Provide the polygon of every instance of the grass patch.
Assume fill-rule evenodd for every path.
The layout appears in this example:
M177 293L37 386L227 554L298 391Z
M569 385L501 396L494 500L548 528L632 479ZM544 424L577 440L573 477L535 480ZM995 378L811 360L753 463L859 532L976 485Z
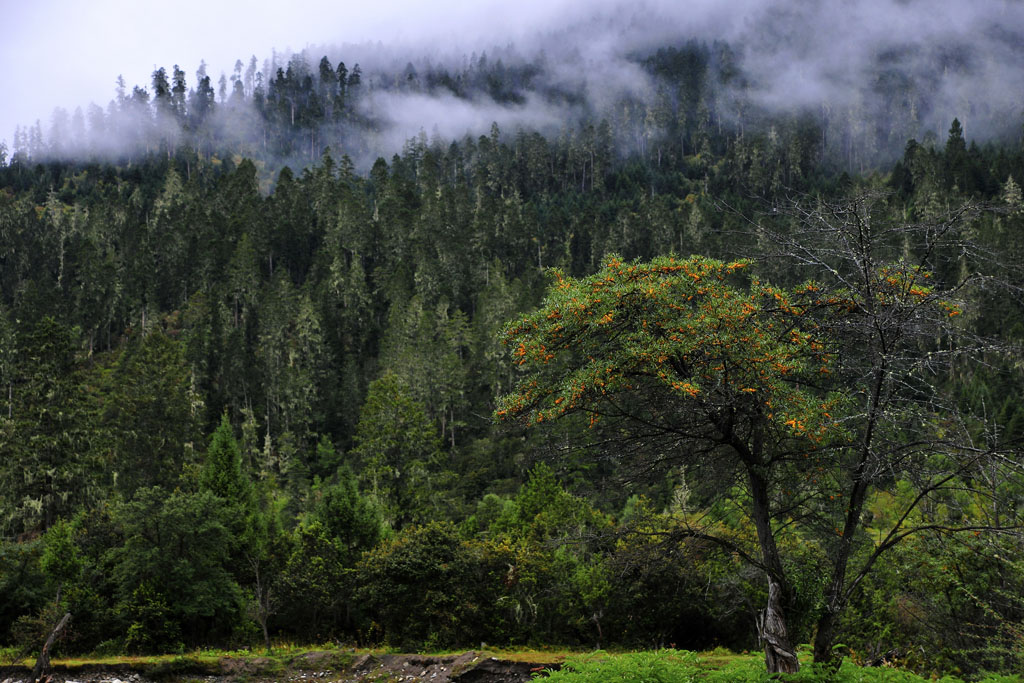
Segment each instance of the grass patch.
M480 651L480 656L493 657L501 660L517 662L525 662L541 664L548 664L561 663L566 657L580 653L564 648L545 648L525 647L505 649L499 648L494 649L490 648Z
M301 652L287 654L281 661L290 668L303 671L331 670L335 671L348 669L356 659L357 655L354 651L324 650L310 650Z
M796 674L780 678L765 672L763 659L758 655L714 651L706 654L673 650L662 650L616 654L601 652L567 656L560 671L551 671L548 680L554 683L725 683L776 683L781 680L803 683L923 683L935 681L901 669L860 667L847 660L843 662L838 672L831 672L808 663ZM982 679L981 683L1024 683L1020 676L990 676ZM961 683L961 679L949 676L937 680L943 683Z
M159 679L189 675L197 675L202 676L219 674L221 670L217 659L208 657L200 657L184 655L172 656L144 666L139 670L149 677Z

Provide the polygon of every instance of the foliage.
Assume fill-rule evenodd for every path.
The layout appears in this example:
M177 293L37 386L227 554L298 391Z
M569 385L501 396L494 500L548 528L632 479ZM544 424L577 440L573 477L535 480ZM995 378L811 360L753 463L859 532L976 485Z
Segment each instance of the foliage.
M521 104L549 65L477 55L458 73L420 63L402 76L292 56L273 73L242 64L223 102L206 78L157 69L152 90L124 88L109 110L88 113L89 127L22 130L0 170L0 643L10 643L15 621L43 628L57 600L74 614L64 651L251 643L258 623L266 639L329 637L397 643L568 643L589 646L756 646L755 616L769 596L758 567L764 538L775 537L792 640L821 633L867 660L898 641L921 671L1014 668L1021 657L1018 547L970 535L977 526L1006 526L1020 509L1021 485L981 453L1018 463L1023 425L1020 353L1003 351L1024 339L1020 273L1024 154L1018 145L974 145L970 125L923 132L929 96L917 83L877 82L880 110L831 105L812 117L761 111L745 93L734 47L693 42L635 57L654 88L594 111L576 106L558 136L494 128L483 137L416 136L388 161L369 154L382 129L360 100L388 90ZM732 444L715 443L714 417L727 417L732 409L736 442L766 443L767 470L746 467ZM100 130L127 143L123 155L69 158ZM873 429L866 431L866 389L879 358L888 363ZM524 314L539 327L504 345L504 323ZM386 609L422 598L429 623ZM425 597L397 579L402 567L434 586ZM887 542L924 526L939 527L903 550ZM767 526L751 515L756 491L766 491ZM626 431L626 415L645 417L656 429ZM846 599L851 606L839 625L821 621ZM857 515L850 485L871 483ZM542 313L546 271L559 273ZM870 431L869 469L856 467ZM367 558L393 557L395 566L372 567ZM534 392L519 406L495 401ZM849 261L849 244L871 247ZM776 285L748 276L754 265Z
M604 557L605 571L614 578L608 597L602 626L612 641L638 647L662 646L672 643L685 643L702 648L722 646L740 650L749 646L752 613L764 599L762 579L756 569L708 541L686 537L686 527L678 517L660 515L651 510L647 501L641 500L617 530L614 550Z
M1008 539L983 539L977 536L962 544L940 534L922 537L890 554L872 576L868 577L846 616L846 641L860 661L870 661L888 654L902 665L921 671L950 671L975 676L985 671L1012 671L1019 668L1021 635L1020 626L1023 605L1019 597L1022 576L1016 541Z
M829 357L820 338L798 326L805 309L796 298L814 289L811 284L791 294L755 281L747 294L726 281L749 264L743 261L728 263L697 257L678 262L674 257L659 258L648 264L628 264L613 256L599 273L579 280L567 279L557 270L550 295L538 311L511 325L506 334L520 365L529 371L512 392L501 399L498 417L524 417L536 424L578 410L589 416L591 427L604 417L628 415L629 407L617 408L609 403L635 395L655 405L669 401L736 405L737 412L762 414L774 432L820 439L830 423L829 404L815 404L794 379L829 373ZM671 429L683 434L688 410L673 410L670 418L683 423ZM664 414L654 413L655 429L666 431Z
M208 491L221 498L230 505L238 508L238 513L243 514L251 496L251 483L243 471L241 453L226 414L212 436L210 444L206 451L204 464L200 474L199 482L201 490Z
M194 462L202 402L193 389L183 347L160 329L132 338L121 351L94 369L95 387L93 399L97 404L97 420L102 441L96 444L101 450L103 459L111 466L118 491L129 497L140 487L158 485L172 487L178 483L183 467ZM139 458L138 453L147 453L147 458Z
M426 416L423 406L411 396L408 388L395 375L388 373L370 384L355 435L356 445L352 452L359 460L362 467L363 477L369 491L385 513L385 519L393 528L412 521L423 521L428 518L433 484L430 479L435 475L440 445L436 427Z
M380 546L365 554L356 569L360 603L381 630L386 641L407 650L426 648L446 648L473 641L470 634L479 633L485 621L488 596L482 592L478 566L468 546L460 539L453 525L434 522L424 526L412 526L385 540Z
M602 535L609 531L609 520L582 499L567 493L549 467L541 462L531 470L529 479L489 526L486 533L491 541L482 545L484 563L490 573L489 587L498 598L495 604L504 616L508 639L541 642L541 636L552 642L600 642L602 638L601 623L610 586L607 570L601 560Z
M315 501L310 519L323 525L328 536L333 538L343 556L345 566L353 565L361 553L375 546L381 538L383 529L379 511L368 498L358 492L355 476L347 466L341 466L331 480L321 483L315 493Z
M346 571L348 567L346 549L339 539L330 536L327 528L319 520L297 528L294 538L292 551L283 570L281 591L284 602L283 619L298 633L310 641L322 640L338 632L341 627L349 626L346 613L350 588Z
M179 641L190 644L230 633L240 616L241 593L231 574L230 553L235 541L229 531L227 514L230 510L222 500L205 491L192 494L155 487L141 490L114 515L124 530L124 546L110 550L119 591L118 609L129 643L144 651L175 649Z
M75 331L46 315L40 320L20 327L17 342L20 360L8 388L8 411L0 426L2 433L0 440L0 495L3 501L0 522L4 535L41 532L56 522L60 514L67 514L76 505L85 504L96 488L98 476L88 445L85 404L78 381L81 369L76 353Z

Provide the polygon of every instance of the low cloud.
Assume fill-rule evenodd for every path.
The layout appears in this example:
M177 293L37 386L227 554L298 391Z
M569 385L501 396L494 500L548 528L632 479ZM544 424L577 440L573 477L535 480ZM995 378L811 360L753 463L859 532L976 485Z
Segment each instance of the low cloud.
M532 130L547 134L554 134L564 127L571 116L567 108L552 105L531 94L522 104L503 104L486 97L463 99L450 94L435 96L418 93L401 93L380 91L371 93L359 104L362 114L381 123L386 131L379 143L383 149L400 149L403 143L423 131L431 135L437 135L446 140L459 139L467 135L477 135L489 130L493 122L503 130Z
M641 64L659 48L697 42L716 50L728 44L740 77L716 84L722 103L742 98L771 112L871 112L880 126L886 118L913 117L911 131L944 133L954 115L961 119L970 138L983 139L1019 129L1024 105L1024 3L1012 0L966 3L961 0L691 0L683 4L673 0L566 2L477 3L470 10L446 0L428 9L416 4L360 8L358 16L340 11L335 3L313 2L298 10L311 18L310 38L321 43L304 51L312 67L326 53L332 62L361 63L367 81L360 112L376 123L375 151L385 154L399 150L405 140L422 130L448 139L487 133L494 121L504 130L526 128L554 134L584 114L610 115L625 100L650 102L661 85ZM432 93L385 82L411 62L419 71L446 69L454 76L466 72L485 50L490 60L502 59L508 67L527 64L540 67L525 88L509 101L485 95L480 89L458 94L436 87ZM219 106L218 120L255 146L261 133L250 110ZM203 49L181 34L182 64L197 63ZM354 28L377 30L382 42L345 42ZM90 149L118 150L123 142L106 140L90 127ZM286 64L289 52L276 55L276 66ZM265 78L273 78L269 62L261 62ZM231 39L245 42L246 31L236 31ZM231 69L219 63L210 75ZM149 124L142 120L133 129L144 130ZM251 48L239 47L243 61ZM49 125L43 123L39 129L46 138ZM160 130L164 140L175 132Z

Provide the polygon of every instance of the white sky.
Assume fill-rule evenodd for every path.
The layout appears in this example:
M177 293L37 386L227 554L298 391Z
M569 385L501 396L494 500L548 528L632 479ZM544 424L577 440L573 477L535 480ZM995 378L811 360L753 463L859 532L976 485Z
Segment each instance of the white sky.
M150 89L151 72L162 66L169 72L176 63L186 72L189 87L195 87L195 71L203 58L215 85L221 73L230 74L237 58L246 63L254 53L261 64L273 49L298 51L310 45L374 42L445 46L449 43L476 43L480 26L494 32L488 37L503 43L549 21L573 3L569 0L295 0L273 3L231 0L175 0L166 3L147 0L0 0L0 137L10 147L16 125L28 126L40 119L45 135L54 106L62 106L70 113L93 102L105 108L114 95L116 77L122 73L129 89L136 84Z

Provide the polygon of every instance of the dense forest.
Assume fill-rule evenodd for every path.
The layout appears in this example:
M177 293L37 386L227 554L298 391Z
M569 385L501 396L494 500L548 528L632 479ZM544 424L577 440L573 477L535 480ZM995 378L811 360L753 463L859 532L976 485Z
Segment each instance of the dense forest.
M882 60L869 105L779 113L743 96L748 85L727 44L693 42L633 56L655 88L598 107L572 88L552 86L544 62L500 50L466 59L461 71L417 61L391 71L296 54L280 61L241 63L216 86L202 69L190 89L182 69L157 69L146 86L120 86L110 107L55 113L51 126L18 129L10 154L0 148L0 638L14 652L36 649L66 611L73 619L59 647L66 652L144 652L269 643L274 638L445 649L478 643L755 649L768 631L756 617L773 596L748 480L715 468L722 451L636 437L619 421L591 430L584 414L554 409L579 395L552 383L551 406L513 404L534 366L517 356L524 315L560 316L559 292L619 267L703 255L704 273L720 267L754 272L723 297L766 289L785 309L842 270L841 252L813 260L802 230L820 221L894 226L876 247L880 277L897 289L910 277L931 277L929 288L904 287L944 314L942 330L914 326L896 364L879 371L913 388L886 407L886 440L899 444L848 526L851 545L828 539L782 499L767 501L791 643L811 642L824 626L836 547L867 567L834 611L833 641L860 662L897 651L906 665L929 671L1019 670L1024 654L1024 575L1018 526L1024 490L1013 476L1024 437L1024 385L1019 352L1024 336L1024 196L1020 120L1004 122L1013 134L977 144L954 118L940 136L924 129L930 90ZM554 129L491 125L489 134L455 137L415 130L391 158L376 157L391 133L382 97L420 95L525 107L538 91L573 113ZM857 336L831 308L814 326L824 346ZM832 397L858 394L839 374L831 386L795 377L801 391ZM934 485L953 439L973 462ZM889 306L906 292L882 289L863 301ZM645 368L629 365L624 386L633 393ZM910 451L932 470L903 468ZM718 541L693 529L713 519ZM786 445L806 432L794 416ZM768 482L784 492L792 470ZM833 303L857 301L851 285ZM848 367L856 350L835 347Z

